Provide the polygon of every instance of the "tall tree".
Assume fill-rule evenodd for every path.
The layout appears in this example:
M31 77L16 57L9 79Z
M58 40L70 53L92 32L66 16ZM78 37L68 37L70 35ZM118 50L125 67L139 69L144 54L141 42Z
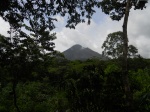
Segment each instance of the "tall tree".
M146 3L147 3L147 0L142 0L144 1L140 0L102 0L104 1L100 2L100 6L101 6L103 12L109 15L110 15L110 17L114 20L118 20L118 21L122 19L124 16L123 27L122 25L123 29L123 46L124 44L123 51L123 58L122 65L123 73L122 77L124 82L124 86L126 98L127 106L127 111L133 111L131 110L132 106L132 97L130 87L128 75L127 64L128 45L127 28L129 13L131 8L134 7L136 9L142 9L144 8Z
M102 45L103 50L104 49L102 53L103 55L108 56L111 58L117 58L115 59L122 57L123 57L123 32L119 31L117 32L116 32L108 34L108 35L106 39ZM136 56L136 53L138 53L138 51L136 47L132 45L129 45L128 48L128 57L132 57L131 58Z

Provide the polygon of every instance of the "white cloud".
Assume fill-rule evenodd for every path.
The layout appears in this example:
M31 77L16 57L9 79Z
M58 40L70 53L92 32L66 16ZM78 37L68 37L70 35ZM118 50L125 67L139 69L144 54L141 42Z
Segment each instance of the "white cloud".
M8 33L7 32L9 29L10 28L9 23L5 22L0 16L0 28L1 26L0 30L0 34L5 35L3 36L8 36Z

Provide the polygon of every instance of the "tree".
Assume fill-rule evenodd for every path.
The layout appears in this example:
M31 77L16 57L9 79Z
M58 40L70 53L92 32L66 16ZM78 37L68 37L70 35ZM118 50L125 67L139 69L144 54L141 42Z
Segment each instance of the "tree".
M102 53L103 55L108 56L111 58L118 58L123 56L123 32L119 31L117 32L116 32L108 34L107 38L106 39L102 45L103 50L104 49ZM137 52L138 52L137 48L132 45L129 45L128 50L128 57L135 57Z
M20 31L19 32L15 30L9 33L14 36L7 37L1 36L0 37L0 67L2 70L0 74L3 75L0 77L4 77L7 79L6 80L12 83L12 93L14 97L14 105L16 108L18 112L20 112L20 110L17 104L16 87L19 81L26 81L27 78L28 80L30 76L31 78L34 71L37 75L38 74L38 70L42 69L37 67L39 67L42 65L44 65L46 57L48 56L49 58L52 54L53 56L53 47L54 43L50 41L53 41L51 40L55 39L55 34L51 34L47 31L45 31L41 25L41 29L38 30L38 34L39 36L37 37L34 35L31 37L24 33ZM5 77L5 73L6 74L9 75ZM36 68L36 72L35 70Z
M11 27L17 28L22 27L25 22L28 24L25 24L31 28L28 28L29 31L34 31L35 34L35 32L38 24L41 24L50 30L50 31L54 29L55 27L54 23L53 22L58 20L53 16L59 15L65 17L63 16L67 16L67 24L66 26L71 28L75 28L75 27L78 23L83 22L85 18L81 18L84 17L85 17L88 19L88 23L90 23L90 20L94 12L95 12L93 8L98 4L97 0L89 1L91 0L84 0L80 1L74 0L62 0L64 1L56 0L49 1L41 0L2 0L0 4L0 16L5 20L9 22ZM32 21L35 20L34 22Z
M131 57L136 57L140 55L137 55L138 51L138 50L135 46L131 45L129 45L128 50L128 56Z
M132 7L134 7L136 9L142 9L144 8L146 3L149 1L145 0L143 1L139 0L141 1L133 0L102 0L104 1L100 2L100 6L101 6L103 12L106 14L110 15L110 17L114 20L119 20L117 21L122 20L120 19L124 17L123 26L122 25L123 29L123 56L122 67L123 71L122 76L124 83L125 94L126 98L127 106L127 111L132 111L132 98L133 100L132 95L130 89L130 87L128 75L127 62L128 49L128 45L127 28L128 20L129 16L129 12ZM138 5L137 3L138 1Z
M89 64L82 66L84 67L80 67L81 70L82 68L81 72L78 73L77 69L76 71L71 73L72 77L71 78L67 77L66 83L67 81L67 96L70 106L70 110L73 112L77 112L75 111L82 112L84 111L89 112L98 112L102 110L103 106L102 96L103 92L103 84L104 80L103 77L104 73L99 66L94 65L95 63L93 65L88 63Z
M106 14L110 15L110 17L114 20L118 20L118 21L122 19L124 16L123 27L122 25L123 29L123 57L122 66L123 72L122 76L124 83L125 94L126 98L127 106L127 111L133 111L131 110L132 106L132 98L133 100L130 88L129 80L128 75L127 63L128 47L128 43L127 30L127 26L129 14L130 9L133 7L136 9L142 9L144 8L146 3L147 3L147 0L145 1L140 1L140 2L135 0L102 0L104 1L100 2L100 6L101 6L103 12ZM138 4L136 3L138 2Z

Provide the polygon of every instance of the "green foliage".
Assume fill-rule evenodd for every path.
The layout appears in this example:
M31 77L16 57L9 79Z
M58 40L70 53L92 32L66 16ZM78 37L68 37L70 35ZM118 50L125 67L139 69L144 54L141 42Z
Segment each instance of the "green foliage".
M117 71L107 74L107 76L105 76L105 80L103 92L103 109L107 112L107 111L110 112L125 112L126 110L125 102L124 91L121 74L121 72Z
M80 73L73 72L72 74L73 76L71 77L70 75L69 80L67 77L67 96L70 106L72 112L77 111L81 112L85 111L89 112L102 111L107 112L112 111L116 112L117 111L119 112L124 110L125 106L124 107L124 102L123 85L121 80L121 75L120 68L116 65L113 62L112 65L108 65L104 62L98 62L98 63L94 61L88 61L88 64L83 67ZM106 67L105 71L104 73L104 69Z
M67 87L68 85L67 94L68 92L67 96L70 105L71 111L75 112L76 111L82 112L83 111L90 112L99 111L101 107L100 106L102 102L100 100L102 99L100 93L101 95L102 86L103 82L102 73L98 73L98 68L97 68L93 65L86 65L88 66L84 66L84 71L83 69L82 74L78 75L78 78L74 79L75 78L69 79L67 81Z
M109 64L111 65L108 65L104 72L105 72L106 75L114 72L120 72L121 71L121 67L120 69L117 65L113 64Z
M149 69L139 69L136 71L130 71L130 74L132 74L131 77L132 75L131 81L132 79L132 86L131 86L133 89L134 93L133 95L135 103L136 104L138 109L142 111L142 110L146 112L148 112L150 109L150 95L149 97L150 89L150 78Z
M112 20L118 20L118 21L122 19L125 14L126 7L127 1L128 0L118 0L120 1L116 0L103 0L98 4L100 5L102 10L104 13L109 15ZM137 0L132 0L128 1L130 2L130 8L129 6L130 10L133 6L135 9L141 9L145 8L145 3L146 5L147 1L141 1L144 3L139 3L142 5L137 6Z
M94 7L98 5L98 1L96 0L91 1L89 0L84 0L80 1L72 0L61 1L57 0L50 1L38 0L4 0L6 1L1 1L0 7L0 16L5 20L9 22L12 27L16 29L17 28L21 27L24 25L24 21L28 22L26 23L29 23L24 26L30 31L34 31L34 34L37 28L38 30L38 25L41 25L50 30L50 31L54 29L55 28L54 21L57 21L56 16L57 15L62 16L64 17L65 15L68 19L67 20L67 24L66 26L71 28L75 28L75 27L78 23L85 22L85 18L87 18L89 23L92 16L95 12Z
M19 108L17 105L17 99L15 90L18 82L21 81L25 81L29 80L33 78L39 78L45 73L47 69L46 69L48 65L46 64L47 62L47 58L53 55L53 50L54 44L55 43L51 42L54 38L55 40L55 34L51 34L42 27L38 27L40 28L36 30L40 32L38 32L38 36L34 35L31 37L28 35L27 35L18 29L13 29L10 31L10 37L5 37L0 35L0 70L1 68L0 75L1 73L0 79L0 83L4 86L6 82L12 82L13 86L12 87L14 100L14 104L16 108L16 112L17 110L19 112ZM13 35L15 36L11 36L11 35ZM35 36L34 38L32 37Z
M41 65L40 71L34 69L35 74L39 74L34 79L32 78L28 80L24 81L20 80L17 85L16 88L17 104L21 111L22 112L34 111L41 112L69 111L74 112L78 111L79 112L93 112L97 111L108 112L125 112L126 110L124 91L123 86L122 79L121 74L122 76L121 68L118 63L113 60L104 61L92 60L88 60L83 62L79 61L68 62L64 61L60 61L60 59L52 57L54 58L47 58L47 62L44 63L49 65L49 67L45 68ZM149 60L143 61L142 67L146 69L140 69L140 65L138 67L134 61L141 61L137 59L130 59L131 63L137 66L130 66L130 70L129 74L131 82L131 89L133 94L134 110L141 112L143 111L148 112L149 110L149 101L150 73L148 68L146 68L150 65ZM10 111L11 112L17 111L13 104L12 83L4 82L0 89L0 111L6 112ZM144 63L148 63L145 66ZM7 78L10 76L8 74Z
M67 103L68 105L68 103L65 97L65 92L63 91L58 91L58 90L47 83L45 81L44 83L38 82L28 82L24 83L19 83L16 90L17 92L17 101L18 105L20 108L21 112L49 112L60 111L64 111L68 109ZM2 112L15 112L15 109L13 105L13 98L11 92L11 86L10 84L3 88L0 95L1 96L0 105L1 105L0 110Z
M102 53L103 55L108 56L111 58L119 58L123 56L123 42L124 44L123 39L123 32L119 31L117 32L116 32L108 34L108 35L102 46L103 50L104 49ZM132 45L129 45L128 48L128 57L136 57L138 52L137 48Z
M131 70L137 71L136 70L138 69L136 68L141 69L150 68L149 64L150 65L149 61L148 63L148 60L145 59L140 56L136 57L138 58L131 58L133 59L129 58L128 61L128 69Z
M69 72L70 75L67 78L67 97L70 105L71 111L93 111L95 110L92 108L98 109L94 111L119 112L122 111L126 112L126 107L125 100L123 83L121 67L119 67L118 63L114 62L113 60L102 62L93 61L89 60L90 61L84 62L84 67L79 68L81 72ZM148 87L149 83L149 78L143 82L142 80L144 80L145 76L145 75L150 72L146 72L138 71L138 74L142 74L139 76L143 78L137 78L136 80L137 74L137 72L134 72L130 73L131 85L131 89L133 93L134 99L134 110L137 111L141 112L143 110L148 111L149 109L149 91ZM76 61L76 67L78 64L83 66L83 62L77 63ZM141 90L143 89L146 90L144 88L147 88L146 91ZM98 84L96 80L100 80ZM136 71L138 68L138 66L136 66ZM92 93L92 92L94 91L94 97ZM137 58L136 61L140 61ZM148 65L144 66L142 67L147 67Z
M0 93L0 111L3 112L9 112L13 104L13 102L12 98L13 100L11 92L12 89L11 88L12 84L8 83L9 84L5 85L6 86L2 88L1 86Z

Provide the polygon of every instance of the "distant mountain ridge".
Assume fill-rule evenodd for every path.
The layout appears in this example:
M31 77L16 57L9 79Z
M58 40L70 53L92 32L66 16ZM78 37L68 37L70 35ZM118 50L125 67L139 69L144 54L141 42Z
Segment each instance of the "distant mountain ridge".
M107 58L96 52L88 48L85 48L78 44L75 45L63 52L64 56L69 60L85 60L93 58L97 58L102 60L106 60Z

